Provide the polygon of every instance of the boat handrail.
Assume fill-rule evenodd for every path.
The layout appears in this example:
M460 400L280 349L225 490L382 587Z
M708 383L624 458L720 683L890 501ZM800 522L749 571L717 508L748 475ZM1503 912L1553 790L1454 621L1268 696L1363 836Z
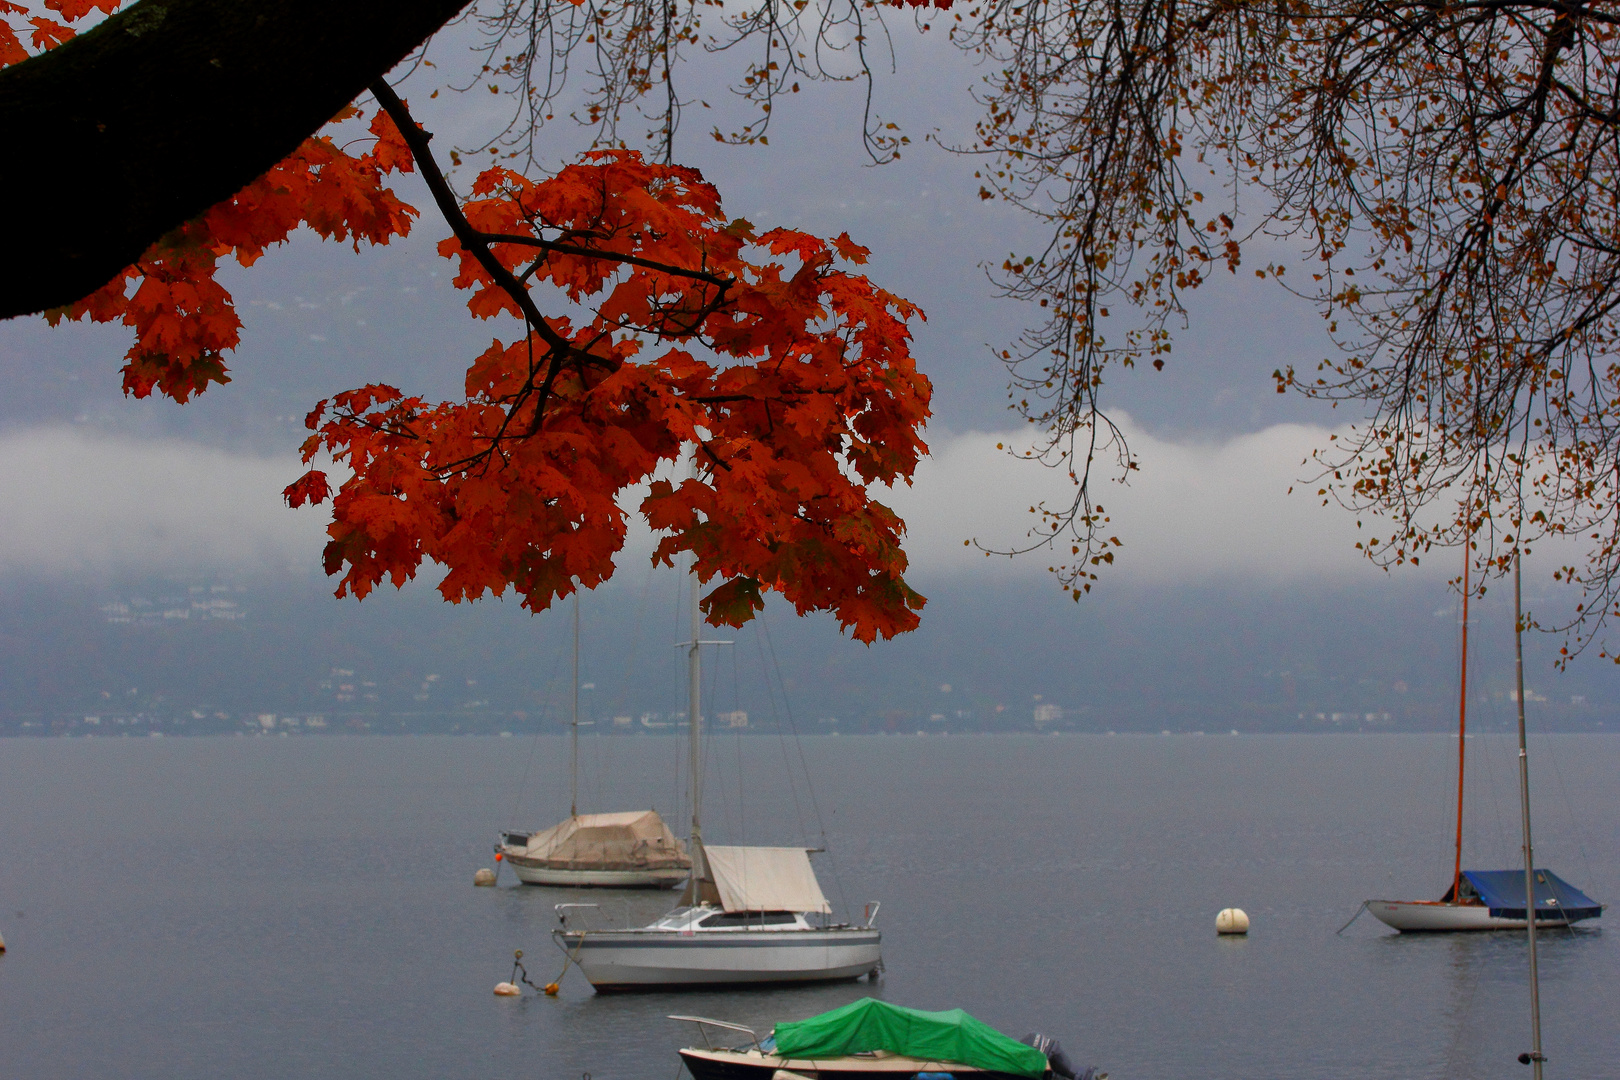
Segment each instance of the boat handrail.
M553 906L558 916L561 923L566 926L568 917L565 909L578 908L599 908L601 905L594 903L560 903Z
M713 1049L712 1043L709 1042L706 1026L712 1026L748 1034L753 1042L754 1048L763 1051L759 1038L752 1029L742 1025L710 1018L688 1015L672 1015L667 1016L672 1020L696 1023L704 1036L706 1048Z
M881 906L881 901L870 901L866 904L865 913L865 924L868 928L872 927L874 923Z

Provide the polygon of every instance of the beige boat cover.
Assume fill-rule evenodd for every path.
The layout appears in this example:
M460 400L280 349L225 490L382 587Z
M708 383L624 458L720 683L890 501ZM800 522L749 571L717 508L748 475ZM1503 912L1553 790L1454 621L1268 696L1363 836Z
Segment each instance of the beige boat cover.
M781 911L830 913L830 905L821 890L806 849L798 847L736 847L703 845L703 853L724 911Z
M578 815L530 837L523 854L560 869L688 869L691 863L684 844L676 838L656 810Z

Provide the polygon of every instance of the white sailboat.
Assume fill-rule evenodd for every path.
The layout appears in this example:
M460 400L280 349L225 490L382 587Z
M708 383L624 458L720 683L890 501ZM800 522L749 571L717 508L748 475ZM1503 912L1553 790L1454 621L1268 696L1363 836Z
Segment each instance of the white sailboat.
M1464 777L1466 740L1469 574L1468 554L1465 547L1459 709L1457 817L1453 884L1440 899L1432 901L1367 900L1363 907L1388 926L1404 933L1532 929L1526 911L1533 909L1535 924L1566 926L1601 915L1602 906L1546 868L1531 869L1528 833L1528 780L1524 737L1522 655L1519 660L1519 688L1521 791L1524 804L1527 860L1525 870L1463 870L1462 863ZM1515 561L1516 649L1518 637L1518 567Z
M655 810L586 814L578 813L580 603L577 590L574 595L570 791L570 816L550 829L532 833L507 831L495 845L496 859L509 865L523 884L584 887L673 888L688 879L693 860Z
M649 926L616 930L571 929L566 919L580 905L557 905L563 926L553 932L554 941L576 963L597 992L813 982L873 976L881 969L881 933L872 925L877 906L869 907L865 926L829 923L830 909L804 848L704 846L701 836L701 645L698 603L699 582L692 574L691 639L688 643L689 715L692 809L690 849L692 866L679 906Z

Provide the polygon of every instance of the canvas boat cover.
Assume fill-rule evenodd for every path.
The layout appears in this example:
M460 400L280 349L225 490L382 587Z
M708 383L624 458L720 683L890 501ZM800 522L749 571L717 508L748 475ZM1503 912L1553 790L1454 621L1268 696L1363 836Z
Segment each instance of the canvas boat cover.
M1549 870L1536 869L1534 888L1537 922L1574 921L1601 916L1602 906ZM1525 917L1526 892L1524 870L1465 871L1463 873L1494 917L1521 919Z
M755 911L830 912L831 908L820 887L806 849L797 847L740 847L703 845L703 854L721 905L728 912Z
M824 1059L880 1050L927 1061L965 1065L993 1072L1040 1079L1048 1068L1047 1057L1037 1049L1012 1039L959 1009L941 1012L914 1010L867 998L799 1022L776 1024L774 1033L776 1053L783 1058Z
M590 814L574 816L551 828L530 836L521 854L560 869L687 869L691 863L684 846L672 833L656 810Z

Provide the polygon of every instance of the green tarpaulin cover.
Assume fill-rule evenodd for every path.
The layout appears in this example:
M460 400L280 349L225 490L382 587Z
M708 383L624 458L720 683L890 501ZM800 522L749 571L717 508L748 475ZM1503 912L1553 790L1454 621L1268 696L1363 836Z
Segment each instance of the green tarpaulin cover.
M959 1009L941 1012L918 1011L867 998L799 1022L781 1023L775 1026L776 1053L783 1057L821 1059L880 1050L933 1062L962 1064L997 1072L1039 1079L1049 1066L1042 1052L1018 1042Z

